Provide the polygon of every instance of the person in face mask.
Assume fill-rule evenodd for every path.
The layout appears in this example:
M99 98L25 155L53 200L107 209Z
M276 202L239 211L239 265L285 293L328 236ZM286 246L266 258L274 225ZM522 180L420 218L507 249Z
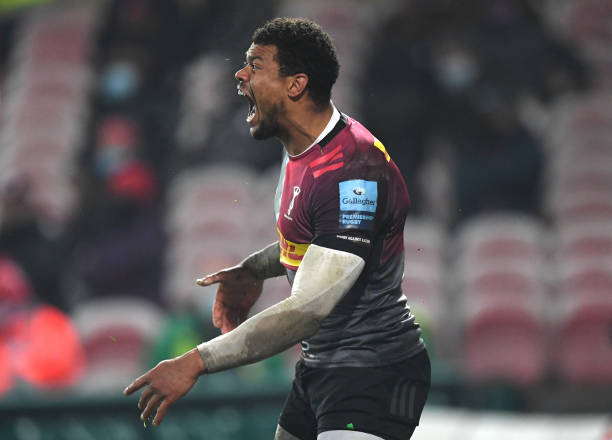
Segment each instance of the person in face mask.
M106 100L113 103L118 103L126 101L133 97L137 92L140 86L141 80L140 72L131 60L126 59L111 62L103 71L100 80L100 88L101 96Z
M129 104L137 98L141 98L151 72L151 57L145 49L141 47L130 45L122 45L115 48L111 49L106 62L101 68L98 79L98 88L99 96L103 104L113 106Z
M434 76L439 86L447 93L453 95L459 94L465 91L472 86L478 77L480 69L475 55L469 47L455 41L447 40L440 43L434 52L433 59L433 64Z
M104 179L121 171L125 166L134 161L141 141L139 127L133 119L125 115L110 115L99 122L97 130L97 142L94 154L93 161L94 171L97 176Z

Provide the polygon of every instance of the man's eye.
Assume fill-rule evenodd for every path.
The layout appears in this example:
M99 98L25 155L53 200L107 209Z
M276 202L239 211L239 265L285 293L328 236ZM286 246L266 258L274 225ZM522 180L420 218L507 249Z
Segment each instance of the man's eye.
M252 63L246 61L242 64L246 67L246 66L250 66L251 68L251 70L255 71L257 67Z

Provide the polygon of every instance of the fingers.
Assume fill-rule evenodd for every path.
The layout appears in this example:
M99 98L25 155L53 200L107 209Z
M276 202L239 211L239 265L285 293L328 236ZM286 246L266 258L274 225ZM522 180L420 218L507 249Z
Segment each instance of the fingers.
M149 401L146 407L142 412L140 417L143 422L146 422L157 409L160 404L163 400L162 396L156 393Z
M201 286L207 286L217 282L219 282L219 276L210 275L205 277L196 280L196 284L197 284Z
M124 389L123 393L127 396L131 394L149 383L148 373L145 373L145 374L136 379L134 382Z
M168 409L172 403L168 400L164 400L161 404L158 409L155 417L153 421L153 424L156 428L162 422Z
M236 277L240 275L240 266L238 265L228 268L226 268L212 274L210 274L196 280L196 284L202 286L206 286L217 283L223 282Z
M142 393L138 402L138 407L141 411L142 410L146 407L148 402L154 394L153 388L149 387L142 392Z
M226 270L225 269L215 273L207 275L207 276L200 278L196 280L196 283L201 286L206 286L214 284L223 281Z

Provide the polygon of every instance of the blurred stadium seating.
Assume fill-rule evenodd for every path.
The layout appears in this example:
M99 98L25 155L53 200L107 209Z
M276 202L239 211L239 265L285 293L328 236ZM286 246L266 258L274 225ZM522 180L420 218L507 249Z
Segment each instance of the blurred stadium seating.
M612 5L604 0L522 2L507 0L464 3L341 0L336 2L263 1L258 9L240 0L219 3L139 0L109 1L57 2L0 14L0 194L7 199L15 182L28 181L28 200L44 235L62 242L61 291L84 352L82 377L75 383L57 381L51 390L0 366L0 437L24 440L54 438L210 438L215 440L271 437L298 352L296 348L267 361L205 379L158 431L143 431L132 401L119 398L121 388L152 364L218 334L210 322L214 288L197 287L195 278L236 263L277 238L272 210L280 165L279 145L252 142L244 125L244 106L235 95L232 72L240 66L253 28L272 15L308 16L319 22L334 36L343 68L333 98L340 109L390 137L387 147L398 164L414 167L422 182L403 168L415 206L403 232L406 254L403 287L433 358L434 383L429 404L501 410L608 413L612 405L612 70ZM115 294L98 296L76 270L94 230L106 230L132 211L123 201L110 197L102 168L146 163L159 183L160 198L152 203L161 211L165 237L160 300ZM485 118L475 120L472 105L490 116L499 103L495 90L512 90L512 111L521 116L544 153L539 186L530 189L539 206L514 209L502 200L483 200L481 211L465 216L457 202L457 162L466 147L458 133L485 131ZM552 416L518 419L516 415L481 418L468 412L428 409L414 438L612 439L604 418L565 420ZM252 314L290 295L285 279L269 280ZM456 88L469 76L464 63L479 58L474 89L445 91L437 81ZM0 365L7 366L15 343L0 333ZM497 169L521 169L519 153L503 156ZM7 204L0 202L0 258L5 252L1 236L9 219ZM2 325L13 310L0 303ZM461 58L461 44L468 44L468 60ZM98 155L99 145L115 150ZM31 277L26 260L19 262Z

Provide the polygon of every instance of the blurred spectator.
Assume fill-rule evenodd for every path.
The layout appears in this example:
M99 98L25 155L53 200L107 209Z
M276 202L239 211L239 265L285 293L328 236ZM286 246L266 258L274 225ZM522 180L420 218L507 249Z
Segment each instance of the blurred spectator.
M5 253L15 260L23 269L31 281L34 290L40 301L60 308L65 310L67 306L65 299L61 292L60 278L63 271L63 262L66 251L60 238L45 231L41 225L31 201L31 188L29 180L25 177L18 177L7 183L3 188L0 200L2 213L2 222L0 226L0 253Z
M171 166L175 148L174 134L178 110L178 90L180 74L185 62L192 53L193 44L190 40L178 0L114 0L109 3L106 20L99 35L98 54L99 64L97 68L99 74L98 93L95 105L95 120L114 113L120 113L133 119L141 128L143 155L163 186L168 174L172 174Z
M474 16L474 46L485 65L487 80L492 81L516 94L528 94L536 97L544 102L549 102L562 93L571 90L585 88L588 83L588 73L584 65L575 52L571 50L568 44L562 41L551 32L535 9L535 3L528 0L478 0Z
M456 187L457 220L460 221L483 211L501 211L512 210L539 214L540 176L543 165L543 156L539 142L520 123L516 110L511 99L502 89L483 87L478 92L474 125L466 128L464 134L458 139L456 153Z
M159 73L179 68L183 63L189 42L186 36L186 31L178 1L174 0L112 0L107 10L108 12L103 28L100 33L100 47L103 53L122 44L135 45L143 49L147 48L150 55L154 55L152 67ZM151 78L153 84L159 77Z
M383 142L404 176L412 202L412 209L419 209L418 195L416 191L415 173L423 159L429 107L428 101L433 84L427 70L429 52L425 24L432 25L423 15L427 2L403 2L401 8L394 14L390 14L389 20L381 25L371 52L371 58L366 64L366 77L362 96L364 100L363 111L364 122L370 127L375 136Z
M32 300L32 294L31 287L26 277L17 264L6 255L0 255L0 383L0 395L10 390L15 384L15 375L14 356L22 347L25 324L24 317Z
M96 143L93 160L94 173L99 177L104 179L119 172L126 166L130 164L139 154L139 145L141 141L139 128L133 120L127 117L119 115L112 115L100 121L97 132Z
M164 83L155 83L160 74L156 69L156 53L151 49L132 45L120 44L112 48L99 73L95 121L101 124L108 118L119 116L129 121L129 124L137 126L140 152L154 169L156 175L163 176L168 163L168 158L172 157L175 147L173 137L177 111L176 82Z
M454 173L452 162L438 146L446 142L462 156L457 172L467 187L458 190L465 199L456 200L457 209L474 212L476 202L465 195L477 184L465 175L485 165L477 160L471 166L465 163L479 154L473 143L505 144L506 178L512 167L531 166L519 178L527 177L532 185L540 163L537 143L523 128L517 119L518 106L522 98L531 97L547 104L559 94L588 85L588 73L577 56L547 29L530 2L522 0L471 0L464 2L404 2L383 26L373 50L364 95L365 121L386 145L405 178L413 200L413 213L427 213L429 204L427 182L419 187L415 180L425 161L450 164L447 173ZM477 102L491 90L505 93L504 104L493 113L482 115ZM533 211L533 195L520 203L516 200L508 204ZM524 162L511 163L524 154L531 157L531 165ZM514 128L501 128L498 124L512 124ZM501 188L494 182L490 182L493 187ZM461 203L472 203L464 208ZM437 194L446 192L435 189ZM489 199L484 205L492 205ZM485 148L491 153L492 146Z
M115 296L128 295L139 296L159 302L160 284L162 273L162 262L164 247L161 212L158 200L158 188L153 173L145 163L132 158L119 166L111 161L104 163L103 187L93 190L103 192L104 196L95 211L86 213L76 227L80 232L73 258L74 269L77 277L83 284L88 295L99 296L111 295Z
M18 374L32 385L44 389L65 387L76 383L83 371L85 363L85 357L82 344L76 331L68 316L52 306L39 306L24 316L24 344L18 355L14 356L15 368Z
M189 58L210 51L224 51L233 62L241 62L244 57L244 43L250 40L251 25L259 25L276 14L276 10L279 2L275 0L259 0L256 8L245 7L244 0L227 0L223 2L192 0L177 0L188 37L186 46L190 49Z
M38 306L34 300L31 287L25 273L8 257L0 255L0 357L3 361L0 370L0 394L9 390L15 383L14 377L20 377L35 386L44 388L61 387L74 383L82 371L85 361L82 346L74 328L67 315L49 305Z
M230 0L225 3L184 0L179 2L184 19L188 24L190 46L193 51L189 63L184 70L182 85L180 120L178 124L177 136L183 150L179 159L181 165L190 166L194 163L227 162L237 162L249 165L260 171L281 161L281 148L277 140L271 139L257 145L244 129L247 108L244 101L236 95L234 73L244 61L244 43L250 40L249 29L259 25L275 14L276 2L272 0L259 1L257 8L245 8L242 0Z

